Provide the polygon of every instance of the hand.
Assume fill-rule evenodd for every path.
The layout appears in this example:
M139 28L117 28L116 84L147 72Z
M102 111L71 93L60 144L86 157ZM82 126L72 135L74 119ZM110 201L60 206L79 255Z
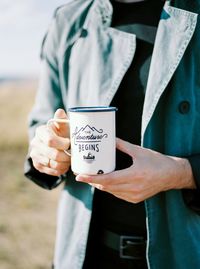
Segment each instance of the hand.
M76 178L77 181L81 181L89 184L103 191L109 192L117 197L132 203L138 203L162 191L165 191L170 189L195 188L194 182L191 169L189 162L185 159L167 156L157 152L131 144L120 139L117 139L117 148L121 151L132 157L133 163L129 168L113 172L109 174L93 176L79 175Z
M70 158L63 150L68 149L70 145L69 134L69 127L67 123L58 123L54 122L51 126L43 125L37 128L35 136L31 142L31 147L30 156L32 159L34 167L41 172L50 175L55 176L59 176L65 173L69 170L70 164ZM55 113L54 118L67 118L65 111L59 108Z

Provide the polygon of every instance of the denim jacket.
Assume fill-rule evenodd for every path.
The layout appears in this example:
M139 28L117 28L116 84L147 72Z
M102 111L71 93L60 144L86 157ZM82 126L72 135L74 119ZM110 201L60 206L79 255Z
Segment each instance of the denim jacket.
M37 126L46 122L54 113L57 108L67 108L73 106L80 106L109 105L134 57L136 45L136 35L122 32L111 27L112 7L109 0L71 0L64 6L58 9L51 24L42 49L42 71L40 85L35 105L30 117L30 137L32 137ZM141 138L142 145L169 155L180 156L186 156L200 153L200 52L200 23L198 17L200 6L200 1L179 0L175 1L166 1L159 24L151 63L143 111ZM185 204L181 190L172 190L162 192L145 201L146 209L148 238L147 251L148 269L179 269L200 268L200 216ZM86 184L75 182L73 174L69 172L66 179L66 183L61 195L58 212L58 224L54 263L56 269L81 269L83 264L91 215L94 189ZM59 183L61 179L57 179L55 186Z

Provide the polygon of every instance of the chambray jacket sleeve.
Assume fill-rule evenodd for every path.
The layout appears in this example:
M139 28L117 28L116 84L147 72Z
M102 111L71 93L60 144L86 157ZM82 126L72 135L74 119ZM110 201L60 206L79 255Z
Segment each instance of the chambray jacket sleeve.
M34 106L29 116L29 136L30 140L34 137L35 131L38 126L45 124L49 119L53 117L55 111L59 108L64 108L62 100L61 92L59 82L59 75L57 57L56 53L58 49L58 34L56 28L56 16L54 16L53 20L46 35L42 45L41 56L41 72L39 85ZM24 167L24 173L27 178L33 181L37 184L44 188L49 189L55 188L63 179L63 177L56 177L41 173L34 168L31 159L28 154Z
M188 157L187 158L190 163L197 188L198 189L192 190L187 189L183 190L183 197L186 204L193 210L198 214L200 215L200 154L196 155L192 155Z

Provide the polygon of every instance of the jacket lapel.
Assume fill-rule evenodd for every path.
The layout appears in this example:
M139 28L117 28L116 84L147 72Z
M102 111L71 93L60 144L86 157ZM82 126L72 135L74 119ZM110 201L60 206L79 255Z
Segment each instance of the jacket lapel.
M197 21L197 14L170 6L169 1L166 1L158 28L150 69L146 92L143 112L142 125L142 145L143 143L144 134L161 96L173 75L182 58L187 47L192 37L196 27Z
M126 33L113 28L110 25L112 17L112 7L108 0L95 0L85 21L79 32L73 39L71 51L67 52L67 49L64 50L65 55L64 60L68 54L70 69L68 81L68 89L65 99L67 103L65 103L66 107L73 106L97 106L101 105L106 106L110 104L123 78L133 59L136 47L136 36L132 34ZM68 72L64 70L63 73Z

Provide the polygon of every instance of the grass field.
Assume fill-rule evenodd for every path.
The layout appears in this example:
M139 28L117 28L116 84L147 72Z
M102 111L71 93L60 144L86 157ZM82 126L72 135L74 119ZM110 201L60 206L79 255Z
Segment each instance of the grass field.
M51 268L51 264L53 257L53 253L55 233L56 209L60 189L49 192L38 187L28 180L23 175L23 164L27 149L27 116L34 102L35 90L38 87L36 82L19 82L16 84L3 84L0 88L0 175L0 269L46 269Z

